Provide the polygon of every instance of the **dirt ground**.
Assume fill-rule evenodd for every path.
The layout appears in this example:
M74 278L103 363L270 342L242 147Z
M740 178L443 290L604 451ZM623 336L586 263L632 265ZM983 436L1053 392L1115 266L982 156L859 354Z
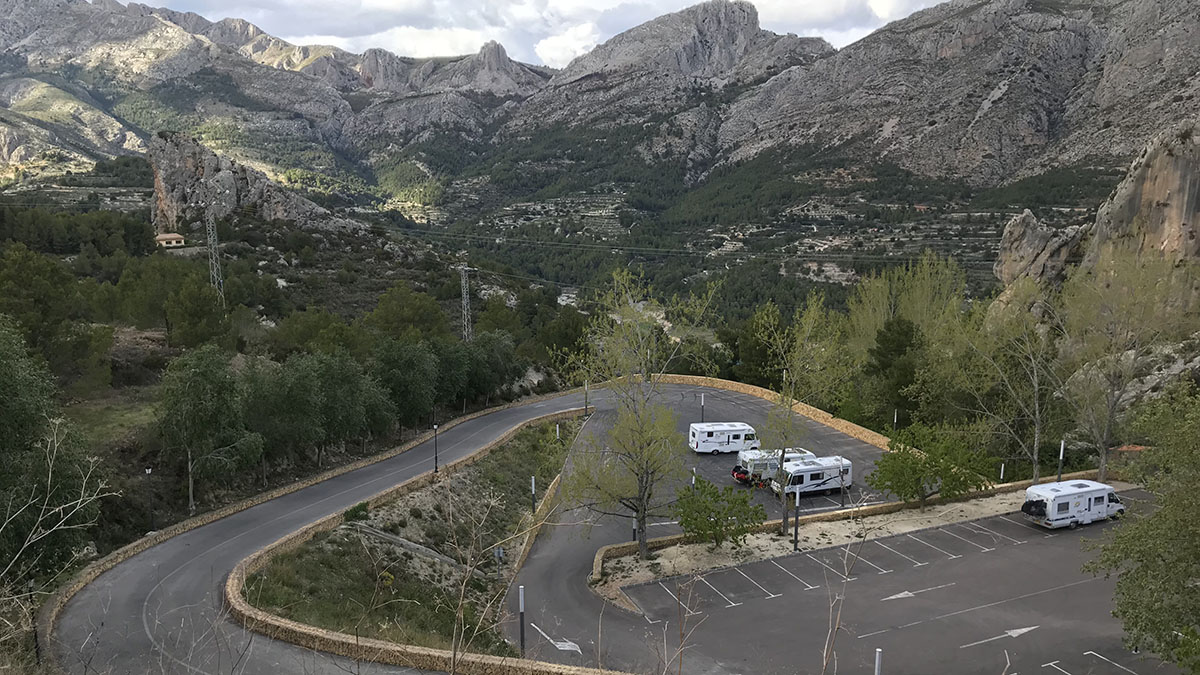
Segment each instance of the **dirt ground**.
M620 589L625 586L683 574L698 574L716 569L792 554L792 533L785 536L773 532L750 535L741 548L733 549L727 545L713 551L707 544L687 544L669 547L655 552L655 558L647 561L637 559L636 555L611 559L605 563L606 579L593 588L603 597L632 611L638 611ZM799 545L801 550L812 550L848 544L863 539L873 539L948 524L1016 512L1024 501L1024 489L1012 492L943 505L927 507L924 512L914 509L864 518L802 524L799 529ZM1136 486L1124 483L1111 483L1119 492Z

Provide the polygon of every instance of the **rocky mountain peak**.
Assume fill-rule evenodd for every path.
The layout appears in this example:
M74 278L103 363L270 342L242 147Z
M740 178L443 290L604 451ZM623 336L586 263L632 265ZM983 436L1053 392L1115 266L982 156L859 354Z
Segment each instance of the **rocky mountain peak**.
M573 60L556 80L567 81L599 73L629 70L648 70L699 78L715 78L727 74L750 52L779 37L760 28L756 7L743 0L709 0L700 4L654 19L615 36L586 54Z

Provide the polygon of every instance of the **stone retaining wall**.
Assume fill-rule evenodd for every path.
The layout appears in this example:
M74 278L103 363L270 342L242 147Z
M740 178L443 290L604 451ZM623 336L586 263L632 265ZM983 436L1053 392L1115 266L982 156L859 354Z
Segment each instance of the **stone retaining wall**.
M428 432L399 446L383 452L321 473L315 476L292 483L180 522L131 543L89 564L69 581L54 592L40 608L37 621L37 632L45 644L53 645L55 627L58 616L72 597L102 574L135 555L176 536L260 504L335 477L399 455L431 439L433 432ZM580 391L580 388L568 391L538 396L482 410L449 421L439 427L442 432L459 424L493 412ZM51 669L60 673L65 672L52 655L48 661Z
M907 509L918 508L918 503L888 502L862 507L830 511L798 517L800 524L862 518L898 512ZM604 561L633 555L638 552L637 542L623 542L602 547L595 554L589 583L598 583L604 576ZM927 506L962 501L1022 490L1030 486L1032 481L1025 480L997 485L953 499L934 497L926 501ZM678 534L651 539L647 541L650 551L658 550L682 544L695 543L695 539L683 534ZM781 518L765 522L751 531L755 533L771 532L779 529L782 524ZM1081 479L1096 479L1097 470L1088 470L1064 475L1062 480ZM1041 478L1038 483L1054 482L1056 477Z
M227 577L224 591L225 601L232 617L252 631L307 648L360 660L441 672L455 671L464 675L515 675L520 673L539 675L621 675L616 672L535 661L469 653L455 654L449 651L362 638L303 624L276 616L249 604L242 595L247 577L266 567L275 556L294 550L318 534L332 530L343 521L343 513L335 513L309 525L271 544L241 561ZM543 416L518 425L473 454L444 466L448 474L478 460L509 440L526 427L580 415L583 408ZM424 487L433 481L432 474L426 473L379 493L367 501L372 507L389 501L406 492ZM538 512L548 511L559 482L557 478L544 496Z
M835 416L821 409L802 403L794 403L792 407L793 412L866 443L886 451L890 442L889 438L879 433ZM734 391L777 403L781 394L761 387L732 381L709 377L667 374L656 377L657 381L668 384L678 384Z

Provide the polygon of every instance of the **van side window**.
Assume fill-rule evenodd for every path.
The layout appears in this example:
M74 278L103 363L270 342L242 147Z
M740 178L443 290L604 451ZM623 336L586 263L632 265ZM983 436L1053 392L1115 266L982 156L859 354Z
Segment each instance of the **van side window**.
M745 440L749 441L756 440L756 435L753 433L749 433L745 435Z
M739 434L734 434L732 437L733 440L741 440L741 435Z
M793 475L789 484L792 485L800 485L804 483L804 474L796 474Z
M1063 514L1068 513L1070 505L1069 502L1062 502L1057 505L1056 513Z
M1109 494L1108 497L1108 502L1111 503L1120 503L1120 501L1115 494Z
M1096 497L1095 496L1093 505L1096 506L1103 506L1105 500L1103 496L1099 496L1101 497Z
M810 476L810 480L813 481L819 480L823 479L823 473L819 472L817 473L812 473Z

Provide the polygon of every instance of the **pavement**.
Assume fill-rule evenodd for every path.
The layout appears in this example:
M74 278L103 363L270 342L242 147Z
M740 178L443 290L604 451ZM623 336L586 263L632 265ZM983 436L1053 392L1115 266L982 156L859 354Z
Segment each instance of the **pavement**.
M1090 555L1082 542L1097 539L1112 523L1052 531L1025 522L1019 512L902 534L841 547L819 549L693 576L685 576L626 587L625 592L668 637L668 654L678 649L680 629L687 635L682 672L789 674L800 672L823 672L872 673L877 649L882 649L882 672L891 675L930 673L1033 675L1141 675L1179 672L1152 659L1132 654L1123 647L1121 623L1110 615L1114 581L1080 572ZM840 627L830 651L837 659L825 658L832 617L839 610Z
M547 527L543 527L522 570L514 581L507 598L507 611L512 618L502 626L512 641L519 642L518 586L525 585L526 613L526 653L529 657L574 665L597 666L635 672L661 672L666 664L663 625L604 601L586 586L595 552L601 546L633 539L631 519L596 515L581 508L558 513ZM685 434L689 424L701 420L700 392L704 392L704 421L746 421L761 432L773 403L744 394L678 385L662 386L662 401L678 414L678 430ZM872 471L880 449L797 415L799 432L793 442L821 456L842 455L852 460L855 479L849 498L873 502L883 499L866 488L861 478ZM688 454L687 468L695 467L697 473L719 486L735 484L729 474L737 455ZM613 411L601 409L588 420L575 447L608 433L614 420ZM840 508L839 496L804 498L801 511L814 512ZM719 662L700 655L683 671L689 673L728 673ZM779 518L782 507L768 490L755 490L755 501L766 506L769 518ZM649 526L651 537L679 533L679 527L668 519L659 519Z
M252 634L230 620L224 610L221 587L230 570L246 556L320 518L348 508L381 491L433 469L434 443L427 442L399 455L256 506L178 536L126 560L80 591L66 606L59 619L52 648L56 658L70 673L170 673L205 674L411 673L411 669L355 663ZM467 455L518 424L538 416L582 406L582 394L572 394L495 412L463 423L438 434L439 460L446 463ZM593 391L591 403L602 403L606 393Z

